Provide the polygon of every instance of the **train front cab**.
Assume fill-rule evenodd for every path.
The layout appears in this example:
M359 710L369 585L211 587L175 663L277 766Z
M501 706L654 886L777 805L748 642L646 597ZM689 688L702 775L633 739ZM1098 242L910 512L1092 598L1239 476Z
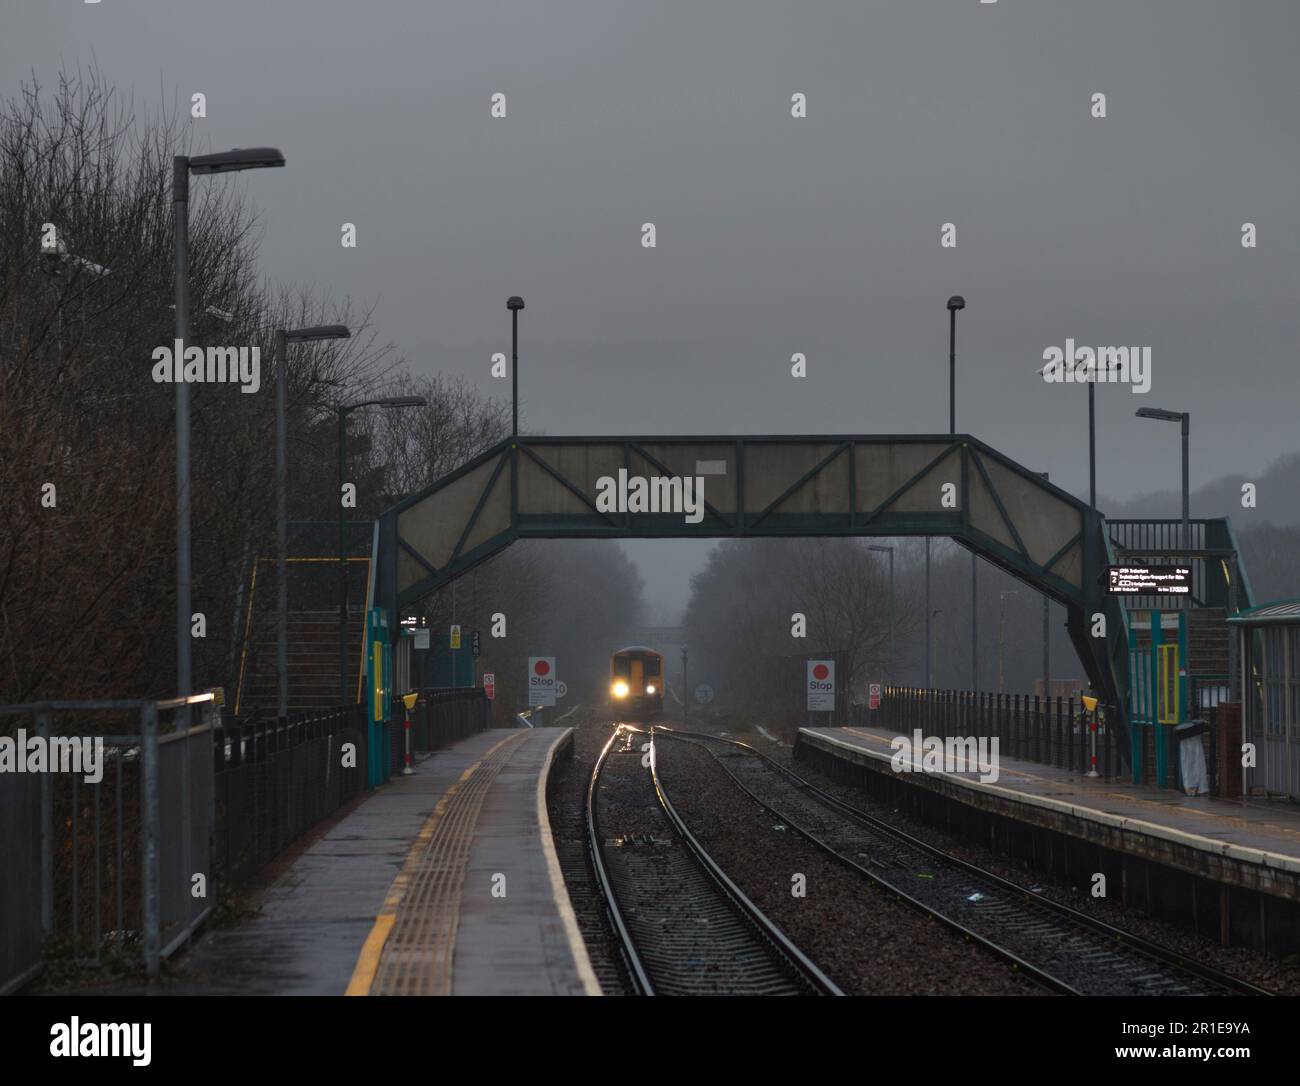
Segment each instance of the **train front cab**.
M663 702L663 678L662 655L646 647L630 647L615 653L611 659L610 705L615 715L626 719L649 720L661 713Z

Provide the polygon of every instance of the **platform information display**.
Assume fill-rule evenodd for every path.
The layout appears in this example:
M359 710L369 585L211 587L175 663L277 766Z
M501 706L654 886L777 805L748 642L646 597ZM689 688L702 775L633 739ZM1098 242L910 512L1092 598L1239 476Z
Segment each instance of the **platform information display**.
M1192 568L1178 565L1160 566L1142 566L1127 565L1108 567L1108 593L1114 595L1184 595L1191 592Z

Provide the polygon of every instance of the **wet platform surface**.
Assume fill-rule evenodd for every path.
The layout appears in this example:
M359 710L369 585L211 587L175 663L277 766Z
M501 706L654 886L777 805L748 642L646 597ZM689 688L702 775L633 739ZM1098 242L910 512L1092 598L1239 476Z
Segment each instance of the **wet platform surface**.
M1001 796L1121 830L1148 835L1245 863L1251 863L1300 875L1300 810L1290 804L1249 800L1235 801L1202 796L1188 796L1180 791L1135 785L1123 778L1089 778L1076 771L1000 756L997 782L981 783L978 769L974 766L951 773L937 774L981 792ZM902 732L882 727L800 728L800 734L825 744L841 744L888 761L892 755L891 740Z
M229 927L213 928L176 962L178 979L161 990L178 994L322 995L397 994L595 994L599 992L554 857L545 809L544 782L552 760L570 738L570 729L546 728L534 730L492 729L418 760L413 776L394 776L309 846L259 895L257 915ZM406 934L399 956L386 944L394 932ZM402 976L421 978L417 984L401 984Z

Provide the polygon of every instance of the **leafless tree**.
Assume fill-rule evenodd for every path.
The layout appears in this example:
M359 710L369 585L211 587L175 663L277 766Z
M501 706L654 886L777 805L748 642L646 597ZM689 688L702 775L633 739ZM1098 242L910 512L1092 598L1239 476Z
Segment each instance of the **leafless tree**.
M171 180L173 155L190 151L188 130L166 109L153 115L118 97L98 70L61 77L51 89L32 79L17 96L0 104L0 543L0 702L43 696L166 695L174 672L174 388L152 381L153 350L174 338ZM241 630L235 603L256 559L273 553L273 329L339 321L356 325L353 340L294 348L289 359L291 478L312 481L332 478L336 444L317 401L361 394L391 379L400 360L378 339L365 314L259 280L256 266L257 222L236 180L209 177L191 191L191 343L259 346L263 389L250 396L232 384L192 386L193 569L195 609L205 615L208 636L194 639L195 687L225 682ZM295 516L331 517L337 509L337 490L313 495L306 485L293 488ZM362 442L360 471L375 474L374 502L392 490Z
M773 661L779 658L837 653L845 665L839 679L854 697L859 696L870 665L878 674L885 663L890 645L888 576L886 566L860 539L820 538L813 539L729 540L717 545L704 570L693 578L686 619L695 673L708 678L717 690L720 705L762 717L767 710ZM899 638L910 636L914 623L906 584L902 584L896 607ZM806 637L792 637L793 615L805 615Z

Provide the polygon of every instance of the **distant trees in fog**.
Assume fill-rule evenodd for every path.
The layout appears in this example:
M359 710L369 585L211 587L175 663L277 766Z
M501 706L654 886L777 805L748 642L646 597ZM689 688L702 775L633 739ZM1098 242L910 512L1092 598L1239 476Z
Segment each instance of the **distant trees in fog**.
M890 648L888 556L868 551L866 540L853 538L725 540L714 549L704 569L693 578L685 619L694 675L714 686L721 706L760 713L772 658L843 652L844 665L838 678L856 698L869 679L884 674ZM897 585L896 613L901 647L914 632L917 617L912 590L901 576ZM793 614L806 616L806 638L792 637Z

